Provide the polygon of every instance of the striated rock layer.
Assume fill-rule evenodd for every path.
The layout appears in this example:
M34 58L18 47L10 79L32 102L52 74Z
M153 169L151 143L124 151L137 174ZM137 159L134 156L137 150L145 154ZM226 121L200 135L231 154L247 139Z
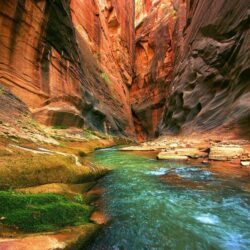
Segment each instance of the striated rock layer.
M159 132L164 133L170 132L177 133L190 133L194 131L206 131L219 128L229 133L236 132L238 136L250 136L250 131L249 127L250 119L250 24L250 2L243 0L233 0L229 1L223 0L188 0L186 1L174 1L177 12L177 21L174 36L175 67L170 95L167 101L163 120L159 127Z
M130 91L131 102L132 110L135 122L136 130L139 139L150 137L154 137L157 126L162 117L165 102L168 95L172 76L173 64L172 37L174 18L175 13L173 8L172 1L168 0L155 1L153 0L136 0L136 17L135 21L136 29L135 67L136 75Z
M134 26L134 0L108 1L100 0L71 0L38 1L32 0L12 0L8 1L0 0L0 83L9 89L18 97L25 102L37 120L49 125L87 127L113 133L132 135L134 130L129 100L128 87L132 80L133 54Z

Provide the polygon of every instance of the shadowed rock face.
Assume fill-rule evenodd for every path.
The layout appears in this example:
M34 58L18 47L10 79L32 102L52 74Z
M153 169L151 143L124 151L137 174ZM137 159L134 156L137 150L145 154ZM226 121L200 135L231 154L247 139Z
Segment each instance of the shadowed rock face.
M204 131L222 127L227 129L238 128L241 136L249 136L250 96L250 2L244 0L220 1L214 0L210 1L202 0L190 0L186 1L179 1L178 8L178 17L174 35L175 67L171 89L171 93L168 98L163 120L158 128L161 133L173 132L176 133L189 133L195 131Z
M174 9L171 1L167 0L156 1L150 0L136 0L136 32L135 65L136 75L130 91L131 97L131 106L134 117L136 129L139 139L150 137L154 137L157 126L162 117L162 114L166 100L166 98L169 94L169 87L171 82L173 66L172 63L173 59L172 44L172 33L174 18Z
M99 0L95 1L65 0L46 1L24 0L12 0L8 1L0 0L0 28L1 32L0 41L0 83L11 90L18 97L26 103L36 119L48 125L84 126L112 133L132 135L134 131L130 107L127 86L131 85L133 63L134 17L133 13L134 7L133 1L107 1Z

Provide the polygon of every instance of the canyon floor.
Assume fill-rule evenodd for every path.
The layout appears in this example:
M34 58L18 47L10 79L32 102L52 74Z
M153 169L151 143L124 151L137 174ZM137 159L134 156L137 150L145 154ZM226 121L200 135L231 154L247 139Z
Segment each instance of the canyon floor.
M250 191L249 181L250 169L250 142L246 140L238 140L228 137L210 134L188 136L163 136L151 141L140 143L132 142L126 138L112 137L98 132L73 128L47 127L36 122L28 115L19 114L15 120L10 120L8 115L2 116L2 121L0 125L0 162L1 166L0 173L0 199L5 203L10 204L14 199L19 201L5 208L12 211L9 213L3 210L0 225L0 249L14 250L35 249L80 249L92 239L101 228L100 224L106 224L107 220L100 210L94 211L93 204L99 206L100 204L94 202L103 192L94 188L98 179L107 174L109 170L101 165L97 165L90 161L87 156L95 150L120 144L127 145L120 148L121 151L152 152L152 158L157 157L159 161L184 162L192 165L198 163L208 167L214 175L228 179L244 180L240 188L246 192ZM51 225L49 212L44 212L44 206L48 206L48 200L58 199L58 197L49 197L50 194L62 196L66 199L57 204L58 200L54 203L55 207L62 206L62 210L67 211L66 207L73 206L69 213L63 212L68 219L60 215L61 211L51 207L50 213L58 213L57 217L61 219L63 223L55 221ZM175 174L160 177L163 180L177 185L194 186L192 182L186 183ZM85 221L79 222L79 218L84 216L81 211L72 217L72 210L74 214L74 207L84 206ZM41 207L37 207L37 200L44 196L45 201ZM27 223L37 224L37 228L28 227ZM22 208L20 204L27 200L31 200ZM34 218L30 221L26 220L30 216ZM12 219L7 217L12 215Z

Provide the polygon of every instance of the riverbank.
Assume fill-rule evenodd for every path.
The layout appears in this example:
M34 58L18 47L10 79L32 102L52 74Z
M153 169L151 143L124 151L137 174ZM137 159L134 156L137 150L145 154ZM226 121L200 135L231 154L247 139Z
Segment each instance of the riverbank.
M96 181L107 173L108 169L100 165L94 164L86 159L87 155L97 149L109 147L123 143L123 139L108 136L94 131L71 128L64 129L60 128L47 128L30 119L30 123L25 123L25 129L21 126L14 126L4 123L0 123L0 199L1 203L0 216L0 249L16 249L20 250L31 249L43 250L48 249L80 249L99 231L100 225L90 216L95 210L91 203L93 198L88 192L96 185Z
M209 134L195 135L197 134L189 136L164 136L152 141L142 143L138 145L121 148L122 151L149 152L154 152L155 156L159 160L186 162L188 164L202 164L205 166L212 166L212 170L215 174L230 178L233 177L243 177L249 176L250 170L250 141L245 139L238 139L231 137L220 136L219 134Z

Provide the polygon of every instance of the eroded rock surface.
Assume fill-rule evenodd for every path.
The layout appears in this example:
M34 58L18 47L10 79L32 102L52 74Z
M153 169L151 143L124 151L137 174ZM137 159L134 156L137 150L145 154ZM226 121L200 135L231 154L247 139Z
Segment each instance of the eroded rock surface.
M250 2L245 0L219 1L193 0L195 1L181 1L176 5L177 15L177 22L174 37L175 67L171 89L171 93L168 99L163 120L160 126L160 131L163 133L170 132L177 133L181 132L186 134L195 131L205 131L217 128L223 126L230 129L225 131L228 133L236 132L238 136L249 136L249 121L250 108L249 104L250 98L249 86L250 60ZM231 128L237 128L234 132Z
M174 9L171 1L167 0L156 1L150 0L145 1L137 0L136 3L136 14L135 27L136 31L135 52L135 67L136 75L130 90L131 98L131 106L134 118L137 134L139 139L150 137L154 137L157 126L162 117L162 114L167 97L169 93L169 88L172 77L173 64L172 37L174 18Z
M133 20L133 1L102 1L58 0L54 1L16 0L7 1L0 0L0 28L1 32L0 41L0 82L26 103L36 119L46 124L82 127L85 126L113 133L133 134L133 126L129 102L127 86L131 84L133 60L133 41L134 37Z
M70 249L75 250L82 249L91 238L96 234L99 229L99 226L94 224L87 224L85 225L76 227L72 227L55 233L45 233L40 235L36 234L32 235L23 235L22 237L14 238L10 238L0 239L0 249L11 250L31 250L29 249L38 250L47 250Z
M212 160L225 160L223 161L229 160L236 159L240 157L244 154L244 150L241 146L237 145L226 145L222 146L213 146L210 148L209 159Z

